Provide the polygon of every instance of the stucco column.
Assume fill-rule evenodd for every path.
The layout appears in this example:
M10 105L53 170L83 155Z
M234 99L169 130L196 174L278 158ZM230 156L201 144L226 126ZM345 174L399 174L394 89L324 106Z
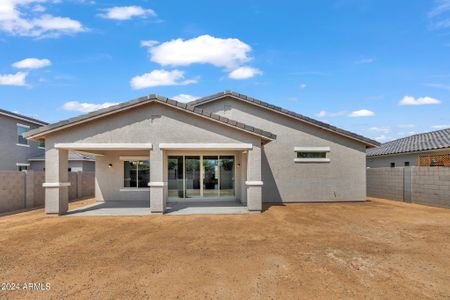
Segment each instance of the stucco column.
M45 156L45 183L42 184L45 189L45 212L48 214L63 214L67 212L68 208L68 202L69 198L68 191L70 184L68 176L68 151L66 150L52 148L47 150Z
M150 180L149 184L150 190L150 208L152 213L159 213L161 214L165 212L166 205L165 192L164 172L164 160L163 158L164 154L163 150L159 149L159 145L155 145L153 149L150 152Z
M261 179L261 145L254 145L252 150L249 150L247 154L247 177L245 182L247 191L247 206L249 211L261 212L262 208L262 187L263 183Z

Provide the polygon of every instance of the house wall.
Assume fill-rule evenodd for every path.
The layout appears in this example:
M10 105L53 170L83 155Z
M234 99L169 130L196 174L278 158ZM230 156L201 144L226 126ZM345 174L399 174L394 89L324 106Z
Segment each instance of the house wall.
M409 162L411 167L412 166L416 166L417 162L418 154L405 154L401 155L382 156L378 157L367 157L367 167L372 168L379 168L390 167L391 163L395 163L396 168L397 167L403 167L405 162Z
M158 147L159 143L249 143L255 145L260 145L260 138L240 130L228 127L158 103L152 103L92 121L87 123L51 134L46 137L46 151L51 151L55 143L152 143L154 147ZM96 197L98 201L120 200L149 200L149 190L139 191L121 191L123 184L123 166L119 156L134 155L149 155L150 151L146 152L138 151L133 152L127 151L102 151L103 156L96 157L96 180L95 185ZM107 167L111 162L112 168Z
M222 99L203 104L199 107L220 115L269 131L277 135L277 139L263 146L262 157L262 179L264 183L262 193L264 202L305 202L328 201L364 201L366 197L366 165L365 144L316 127L251 104L228 97ZM330 163L294 163L295 156L294 147L330 147Z
M44 150L38 148L38 143L33 141L28 141L30 147L24 146L18 146L17 123L30 126L30 130L39 127L38 125L22 120L0 114L0 170L10 170L14 171L17 170L16 163L28 163L28 158L44 154Z
M91 161L69 161L69 168L71 168L72 172L84 171L93 172L95 171L95 162ZM30 169L36 171L44 171L45 165L45 161L30 161Z

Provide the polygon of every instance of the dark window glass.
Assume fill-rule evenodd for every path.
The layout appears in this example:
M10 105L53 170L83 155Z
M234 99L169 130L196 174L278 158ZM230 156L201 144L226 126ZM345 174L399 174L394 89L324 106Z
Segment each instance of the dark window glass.
M393 161L391 164L390 162L390 167L394 168L395 167L395 163Z
M18 143L19 144L27 145L28 143L27 139L24 138L23 135L25 133L29 130L28 128L21 126L18 125L17 127Z
M24 171L28 170L28 166L16 166L18 167L18 171Z
M404 162L404 166L410 166L410 162Z
M297 152L297 158L327 158L327 152L307 152L299 151L301 152Z
M148 187L148 184L150 180L150 174L149 161L138 161L138 187L140 188L144 188Z
M148 159L143 161L124 161L124 187L139 188L147 188L150 180L150 169Z
M38 147L41 148L45 148L45 140L41 139L43 140L39 140L38 143Z

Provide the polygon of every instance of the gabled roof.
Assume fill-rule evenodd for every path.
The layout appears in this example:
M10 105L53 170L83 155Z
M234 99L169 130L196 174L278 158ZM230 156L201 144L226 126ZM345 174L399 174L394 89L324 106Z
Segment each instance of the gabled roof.
M256 128L243 123L239 122L211 113L199 108L195 108L184 103L182 103L157 95L153 94L148 96L142 97L102 109L89 113L48 125L29 131L24 134L24 138L36 139L49 133L57 131L96 119L146 104L154 102L160 103L186 112L236 129L261 137L266 140L273 140L277 137L272 133Z
M356 140L365 144L369 147L375 147L381 144L376 141L357 134L351 132L346 130L341 129L331 125L305 116L283 108L248 96L231 91L224 91L219 93L209 96L201 98L197 100L189 102L188 104L195 107L213 101L221 99L228 96L238 100L244 101L288 116L298 120L309 124L335 133Z
M441 149L450 148L450 128L446 129L418 134L388 142L383 144L377 148L369 149L367 152L367 156L371 157L378 156L396 154L423 151L436 150Z
M27 116L12 112L2 109L0 109L0 115L4 115L15 119L22 120L35 124L40 126L47 125L48 123L43 121L32 118Z
M95 157L94 155L78 153L79 152L69 152L68 159L70 161L95 161ZM39 155L41 156L36 156L28 159L28 161L44 161L45 159L45 155Z

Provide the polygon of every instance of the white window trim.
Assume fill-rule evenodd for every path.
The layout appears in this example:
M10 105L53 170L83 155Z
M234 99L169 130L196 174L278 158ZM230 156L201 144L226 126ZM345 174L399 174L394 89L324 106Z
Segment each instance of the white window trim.
M30 145L28 144L20 144L18 143L15 145L25 147L30 147Z
M15 123L17 124L17 126L25 128L30 129L30 126L28 125L23 124L19 123Z
M148 160L150 164L149 157L147 157L144 159L128 159L122 160L123 155L119 159L123 161L122 166L122 173L123 175L122 186L120 189L121 193L123 191L150 191L150 188L148 187L127 187L123 186L124 184L125 175L124 170L124 165L125 161L137 161ZM139 171L139 166L138 164L136 171L138 177ZM135 156L134 156L135 158L137 157Z
M125 161L134 161L149 160L149 156L120 156L119 159Z
M18 123L16 123L17 127L20 127L25 128L29 130L30 128L30 126L24 124ZM26 140L27 143L25 144L21 144L18 142L15 144L18 146L30 147L30 146L27 139ZM19 138L19 135L18 136Z
M329 163L330 161L329 155L330 151L330 147L294 147L294 151L295 153L300 152L326 152L326 158L294 158L294 162L299 163Z
M16 163L16 166L30 166L30 164L28 163Z

